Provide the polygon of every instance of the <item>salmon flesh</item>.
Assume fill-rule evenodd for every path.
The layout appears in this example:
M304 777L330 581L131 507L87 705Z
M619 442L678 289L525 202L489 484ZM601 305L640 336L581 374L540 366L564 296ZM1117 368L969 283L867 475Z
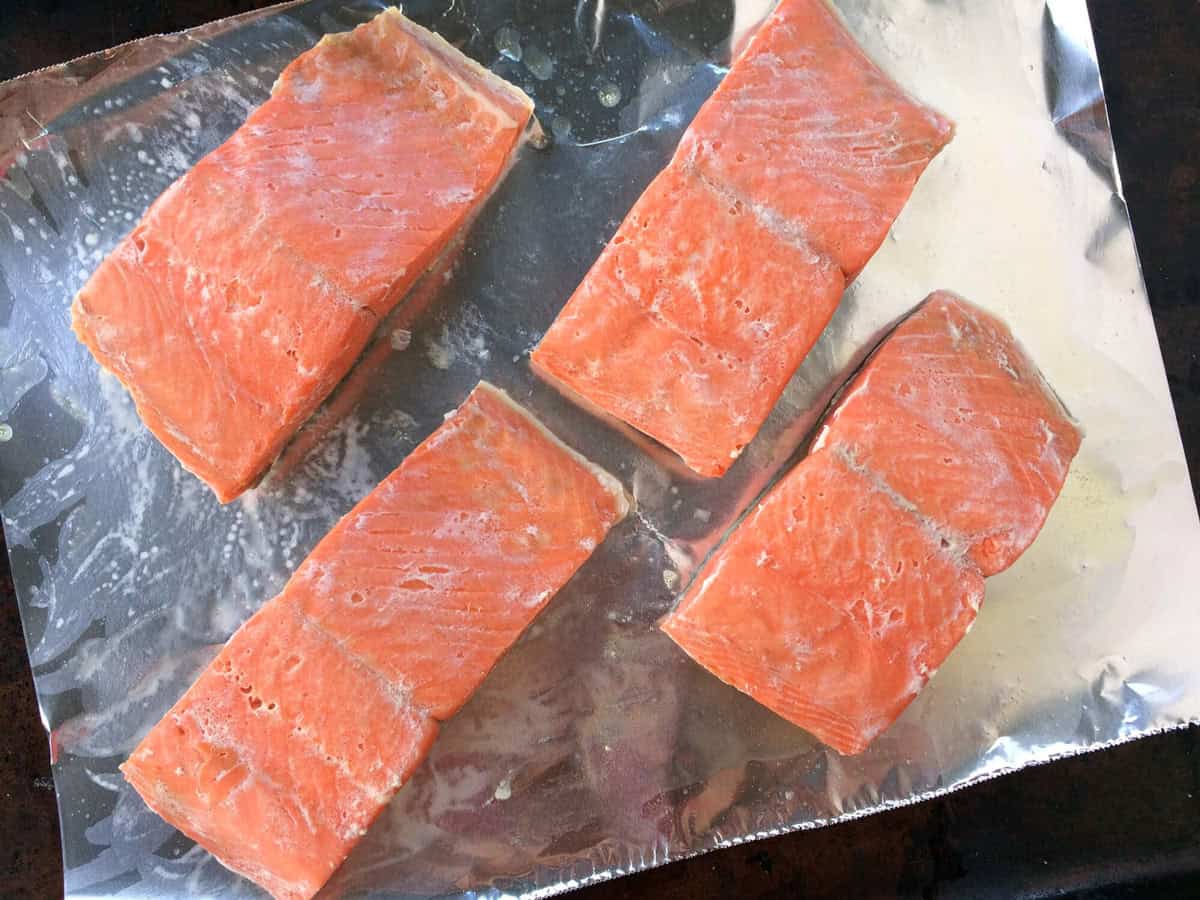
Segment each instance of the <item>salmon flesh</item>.
M503 176L532 115L532 103L521 91L478 66L439 38L390 9L348 33L328 35L284 69L267 100L231 137L167 189L82 287L71 308L74 331L103 367L116 375L131 393L143 422L174 455L226 503L256 483L298 429L351 368L381 321L463 227Z
M618 481L566 447L500 390L482 382L455 413L324 537L281 591L235 633L209 667L133 752L121 771L152 809L232 868L280 898L300 900L316 893L427 754L441 723L466 702L493 666L630 508Z

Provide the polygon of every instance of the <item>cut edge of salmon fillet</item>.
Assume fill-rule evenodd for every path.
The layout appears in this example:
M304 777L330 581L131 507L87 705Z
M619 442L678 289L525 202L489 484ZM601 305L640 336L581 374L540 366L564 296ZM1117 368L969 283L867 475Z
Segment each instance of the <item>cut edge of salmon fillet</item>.
M277 434L261 436L271 449L234 471L208 457L186 429L164 410L159 410L140 389L136 378L106 351L96 333L96 327L82 299L96 276L96 272L71 303L71 328L104 370L113 374L132 397L139 417L183 467L206 483L221 503L228 503L260 481L296 433L352 370L356 360L369 350L373 335L378 335L389 317L375 314L377 328L364 339L355 338L356 349L350 355L351 362L328 373L322 382L329 385L311 397L303 414L276 427ZM487 96L512 122L513 138L506 151L502 167L445 244L447 248L461 239L517 161L517 151L525 138L540 129L533 115L533 101L522 91L464 55L439 36L411 22L392 6L371 20L347 32L327 36L287 66L272 87L272 100L302 59L324 44L350 41L359 30L388 25L398 29L440 61L446 72L475 96ZM198 170L241 132L240 127L228 140L194 166L153 202L134 231L166 204L174 188ZM393 313L408 293L407 285L415 285L423 274L419 272L398 281L385 305ZM132 232L114 250L110 258L132 239ZM428 268L439 266L441 255L435 255ZM110 265L107 257L100 268Z
M443 251L426 272L417 280L392 311L380 321L369 341L346 375L285 445L274 462L260 477L285 478L304 462L315 447L350 413L365 394L374 376L394 351L406 349L411 338L411 328L438 296L444 281L449 280L465 244L464 235L473 223L472 219Z
M399 697L385 681L283 605L271 600L242 625L184 694L140 742L119 770L155 813L211 852L223 865L268 889L277 898L308 898L317 891L386 804L415 771L438 734L438 724ZM354 707L362 713L359 733L332 733L321 725L348 711L325 693L331 682L353 694ZM290 821L289 853L271 845L272 827L284 828ZM388 754L378 740L383 733L397 742L398 752Z
M705 477L689 466L679 454L666 445L595 402L592 398L577 391L534 358L531 352L530 367L543 383L566 401L579 408L621 434L657 464L680 476L687 478Z
M555 447L593 475L605 491L611 495L616 504L617 522L621 521L637 508L633 497L625 488L622 482L607 470L566 443L538 418L532 413L512 398L507 392L488 381L482 379L475 389L490 396L521 417Z
M481 86L498 98L507 98L507 104L514 126L522 126L534 113L534 102L523 90L488 69L456 48L435 31L422 27L406 17L398 6L389 6L379 14L407 33L428 50L439 58L452 74L456 69L472 83ZM321 41L337 41L350 32L323 35Z

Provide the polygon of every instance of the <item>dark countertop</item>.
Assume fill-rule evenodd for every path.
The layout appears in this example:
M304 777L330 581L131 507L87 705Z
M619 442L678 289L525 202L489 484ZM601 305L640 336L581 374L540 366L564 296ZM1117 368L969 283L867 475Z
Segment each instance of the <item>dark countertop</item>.
M1145 739L1116 749L1021 771L938 800L811 832L803 832L714 853L582 891L579 898L687 897L1062 897L1200 896L1200 728ZM1148 4L1090 0L1121 170L1169 379L1192 472L1200 474L1200 90L1200 4L1195 0L1157 0ZM0 570L0 706L9 721L0 733L0 897L43 899L61 895L61 862L46 737L39 718L5 556ZM14 16L15 2L0 3L0 80L154 32L176 30L266 4L252 0L31 0Z

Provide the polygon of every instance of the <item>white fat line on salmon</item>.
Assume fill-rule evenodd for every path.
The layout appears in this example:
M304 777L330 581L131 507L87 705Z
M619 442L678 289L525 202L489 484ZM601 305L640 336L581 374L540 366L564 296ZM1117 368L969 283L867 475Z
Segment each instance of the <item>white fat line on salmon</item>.
M759 225L786 244L807 253L813 263L826 262L836 267L836 262L816 249L809 239L803 225L787 218L768 205L745 195L726 184L719 183L701 171L695 160L696 153L694 149L689 157L672 160L671 165L679 165L699 183L722 202L748 210Z
M288 612L304 627L309 627L351 663L358 666L377 679L381 686L385 695L399 712L405 712L411 710L421 711L414 701L409 690L395 683L363 657L348 648L347 643L351 637L338 637L327 630L317 621L306 615L300 610L289 605ZM304 569L302 565L297 574Z
M321 740L319 732L299 721L291 725L292 734L306 742L307 748L330 765L350 783L354 785L369 801L382 805L390 800L395 792L387 788L381 789L373 789L357 780L353 769L345 758L330 751Z
M831 447L829 452L852 471L870 481L873 487L886 497L898 508L910 514L917 522L922 531L939 543L942 552L961 565L970 563L966 557L969 544L960 534L937 523L921 512L913 502L897 491L880 476L857 459L851 447L839 442Z
M706 575L694 593L698 597L706 593L709 588L721 575L722 570L730 557L726 554L722 554L717 559L713 567L711 572ZM724 542L723 540L719 546L723 546ZM690 588L688 593L691 593ZM684 618L686 621L686 614Z
M744 361L732 353L717 346L691 329L668 318L659 312L660 301L657 297L649 307L642 307L645 315L667 331L685 338L695 344L707 354L713 357L728 357L734 364L744 367L750 366L752 362ZM694 273L687 272L680 276L680 280L689 288L702 308L706 299L697 282ZM707 380L710 376L706 371L697 371L690 360L680 360L696 377Z

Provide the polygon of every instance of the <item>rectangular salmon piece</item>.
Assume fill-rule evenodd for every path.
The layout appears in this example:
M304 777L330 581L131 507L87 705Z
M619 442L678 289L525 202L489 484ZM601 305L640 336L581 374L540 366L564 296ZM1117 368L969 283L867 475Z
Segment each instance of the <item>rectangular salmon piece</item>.
M965 546L986 577L1008 568L1035 539L1062 487L1082 439L1081 432L1008 327L997 318L949 292L934 293L896 328L856 377L818 435L815 445L845 449L956 543Z
M279 595L240 628L196 683L135 749L121 771L152 809L225 863L281 898L308 898L318 891L384 806L424 759L442 721L462 706L495 663L630 508L619 482L562 444L502 392L484 382L394 473L344 517L310 554Z
M692 587L661 626L679 646L706 669L844 754L859 753L901 713L969 628L984 594L983 579L974 566L949 554L940 540L857 468L833 451L820 451L801 462L770 493L699 572Z
M451 418L334 528L297 571L281 599L391 681L436 719L445 720L461 707L505 651L630 508L622 486L614 478L571 451L499 390L483 382Z
M894 330L851 383L822 428L809 456L784 477L706 562L661 628L702 666L844 754L859 753L898 717L969 628L984 594L984 577L1009 566L1034 539L1062 486L1082 435L1004 323L950 293L933 294Z
M327 36L283 70L269 99L226 141L163 193L133 230L102 263L74 300L71 319L78 338L130 390L145 425L226 503L255 483L289 439L349 370L377 325L469 221L507 170L532 113L532 103L520 90L481 68L439 38L390 9L350 32Z
M752 439L836 307L845 285L839 269L799 240L774 232L745 203L724 198L688 170L670 166L649 186L532 356L535 371L561 384L675 451L691 469L705 476L720 476Z
M640 198L531 357L535 370L595 407L622 420L668 447L701 476L721 476L749 443L831 317L845 287L877 249L928 163L952 137L952 123L910 99L865 56L823 0L784 0L757 33L685 133L671 163Z

